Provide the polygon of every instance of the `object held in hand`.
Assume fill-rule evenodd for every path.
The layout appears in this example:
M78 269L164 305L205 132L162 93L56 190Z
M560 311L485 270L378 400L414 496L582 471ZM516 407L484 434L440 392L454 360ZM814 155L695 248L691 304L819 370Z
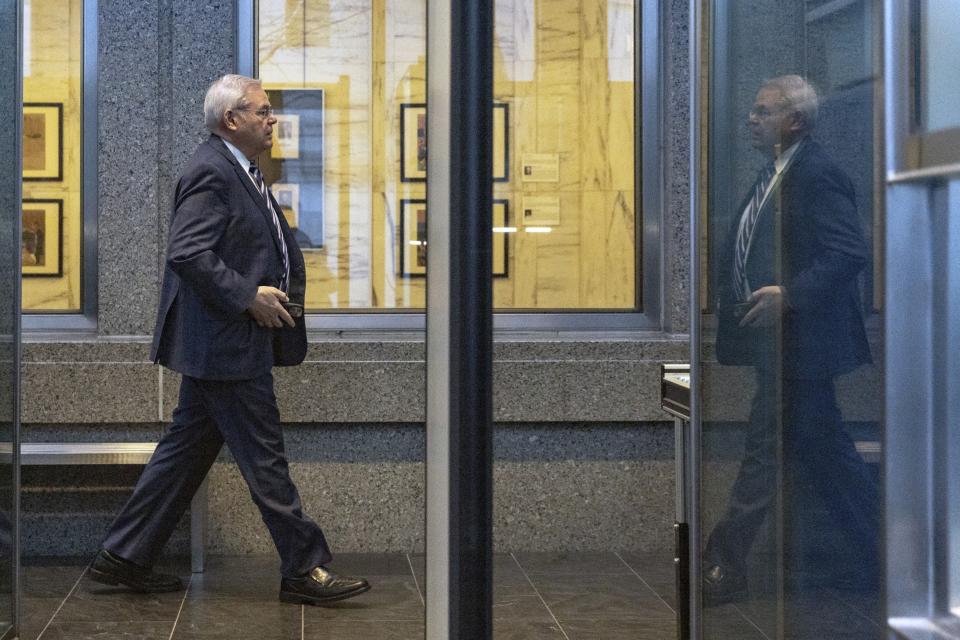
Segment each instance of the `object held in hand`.
M298 303L290 302L282 302L281 304L286 310L292 318L297 318L302 317L304 312L303 305Z

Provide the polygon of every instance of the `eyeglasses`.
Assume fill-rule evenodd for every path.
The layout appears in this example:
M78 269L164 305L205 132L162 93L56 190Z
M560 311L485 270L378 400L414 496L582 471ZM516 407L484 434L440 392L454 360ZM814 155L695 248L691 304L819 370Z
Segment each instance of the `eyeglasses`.
M252 113L260 119L266 119L270 117L275 113L272 107L264 107ZM237 109L237 111L249 111L249 108L243 108L241 109Z
M773 116L781 114L785 112L787 108L779 108L772 110L762 106L758 107L754 106L748 113L749 118L755 118L758 120L765 120Z

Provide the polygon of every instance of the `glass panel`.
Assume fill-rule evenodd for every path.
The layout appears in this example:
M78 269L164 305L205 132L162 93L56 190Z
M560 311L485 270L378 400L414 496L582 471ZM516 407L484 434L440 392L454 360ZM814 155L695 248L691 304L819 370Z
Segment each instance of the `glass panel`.
M425 0L261 0L258 4L258 71L281 118L270 159L263 159L266 173L304 245L308 271L307 307L314 310L421 310L424 306L426 251L426 185ZM587 309L633 310L637 307L634 88L634 12L632 0L510 0L497 3L495 43L493 263L495 306L500 309L574 310Z
M876 307L882 302L874 286L874 227L879 215L877 144L876 17L869 2L763 0L751 3L712 2L708 104L708 179L703 216L703 342L701 501L704 638L877 638L882 624L879 600L879 446L881 439L882 375L871 362L881 358Z
M23 308L28 311L79 311L81 307L81 250L82 230L81 197L82 35L82 0L23 0L23 224L21 258L23 277Z
M17 438L16 399L18 371L19 322L19 264L14 246L19 243L19 152L16 127L6 127L4 147L14 152L0 155L0 302L0 371L0 637L12 627L15 616L15 575L17 555L14 528L16 499L18 494L17 479L11 456ZM9 44L0 51L0 122L15 123L20 116L20 96L18 91L19 63L17 47L17 0L0 0L0 40ZM10 250L1 250L6 245Z
M920 9L922 29L921 35L923 44L922 55L924 62L921 78L924 128L928 131L960 128L960 111L956 108L960 100L960 84L955 82L956 60L960 59L960 22L957 18L957 6L955 0L922 0Z

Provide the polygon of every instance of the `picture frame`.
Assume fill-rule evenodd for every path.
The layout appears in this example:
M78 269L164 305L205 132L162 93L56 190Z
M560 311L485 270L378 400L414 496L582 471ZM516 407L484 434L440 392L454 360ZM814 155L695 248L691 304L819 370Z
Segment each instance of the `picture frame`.
M273 144L270 151L261 153L258 164L294 235L300 248L305 251L322 249L325 241L324 225L325 221L325 94L323 89L266 89L278 123L273 128Z
M61 181L63 177L63 103L23 103L23 112L22 152L23 160L22 177L24 181Z
M300 225L299 214L300 189L298 183L275 183L270 186L271 191L285 218L291 229L298 229Z
M510 178L509 155L509 103L494 103L493 108L493 182L509 182Z
M23 199L22 206L21 270L23 277L62 277L63 219L63 199Z
M509 236L513 231L511 227L509 211L509 201L505 199L494 199L493 204L492 217L493 235L492 258L492 274L494 278L508 277L508 258Z
M422 277L426 276L427 260L427 204L425 199L401 199L399 214L400 223L399 272L402 277ZM493 202L492 217L493 235L492 258L492 277L508 277L508 238L510 231L509 200L496 198Z
M300 155L300 118L299 114L278 113L274 115L277 121L273 128L272 134L273 142L270 152L271 159L298 159Z
M400 182L405 183L425 182L427 175L426 103L405 103L400 105ZM493 182L508 182L510 169L509 164L509 103L493 103L493 159L492 176Z
M426 199L401 199L400 204L400 241L399 254L400 276L405 277L424 277L426 273L427 224L426 211Z
M416 182L426 182L427 167L426 114L426 103L405 103L400 105L400 181L405 183Z

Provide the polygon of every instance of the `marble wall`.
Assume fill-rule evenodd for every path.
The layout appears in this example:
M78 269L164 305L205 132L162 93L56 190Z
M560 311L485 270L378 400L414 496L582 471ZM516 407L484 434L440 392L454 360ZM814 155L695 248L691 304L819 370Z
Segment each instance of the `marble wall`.
M634 174L634 65L633 2L585 0L500 0L496 5L494 102L506 106L502 147L505 181L495 183L494 198L505 202L512 231L496 234L495 247L505 255L495 266L494 301L503 309L632 309L636 304L636 218ZM310 0L260 2L259 71L269 89L322 88L326 102L324 173L325 183L323 249L308 251L308 304L320 308L422 308L425 283L421 269L407 269L402 254L410 251L402 223L413 211L403 203L425 199L425 184L401 180L402 106L425 102L426 20L424 0ZM536 209L531 197L548 198L559 207L558 219L548 224L550 233L526 233L523 211ZM558 175L553 181L535 182L525 177L522 164L532 154L546 154L558 164Z

